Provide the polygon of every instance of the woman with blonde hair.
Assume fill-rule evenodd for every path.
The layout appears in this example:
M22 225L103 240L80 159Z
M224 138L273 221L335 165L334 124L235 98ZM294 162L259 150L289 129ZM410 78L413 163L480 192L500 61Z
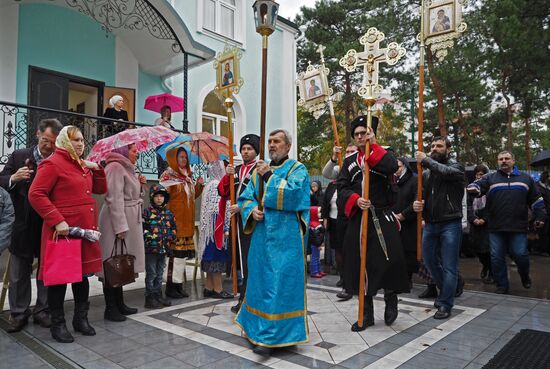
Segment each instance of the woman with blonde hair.
M97 216L96 203L91 193L104 194L107 190L105 171L97 164L81 159L85 146L82 132L76 126L65 126L56 139L56 152L39 164L36 176L30 188L28 197L31 205L43 219L40 268L37 278L42 279L44 262L48 240L52 239L55 235L66 237L69 233L69 226L97 230ZM83 281L72 284L75 307L72 323L74 330L88 336L95 336L95 331L89 324L87 317L89 306L89 287L88 276L102 270L101 250L97 241L90 241L84 238L81 240ZM59 342L67 343L75 341L66 326L63 306L67 284L49 285L47 292L52 324L50 329L52 337Z
M159 183L167 189L171 198L168 207L174 215L176 220L177 236L176 242L172 243L168 265L167 275L166 296L173 298L179 298L188 297L188 295L183 289L183 273L185 266L185 258L190 258L194 256L195 252L195 247L193 239L195 223L195 199L201 195L203 188L204 180L199 177L195 184L193 179L187 151L183 147L179 147L168 152L166 156L168 167L161 175Z

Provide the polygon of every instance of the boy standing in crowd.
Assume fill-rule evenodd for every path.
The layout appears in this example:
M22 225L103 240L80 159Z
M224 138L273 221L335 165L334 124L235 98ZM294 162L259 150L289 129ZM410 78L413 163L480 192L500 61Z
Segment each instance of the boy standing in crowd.
M145 249L146 276L145 281L146 286L145 293L145 308L150 308L154 309L172 305L169 301L162 296L162 285L163 275L166 263L166 256L170 248L170 244L176 240L176 225L174 215L167 207L170 196L166 189L160 185L153 185L150 189L150 206L143 213L143 225Z

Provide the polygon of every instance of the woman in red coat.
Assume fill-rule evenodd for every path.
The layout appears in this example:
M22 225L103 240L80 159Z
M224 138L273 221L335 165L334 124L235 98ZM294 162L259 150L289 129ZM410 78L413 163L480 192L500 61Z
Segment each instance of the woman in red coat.
M73 126L65 126L56 139L56 150L54 154L41 162L29 191L29 203L43 219L40 268L38 278L42 279L47 240L51 240L56 232L58 236L66 236L69 232L69 226L76 226L86 229L97 230L97 208L91 193L104 194L107 188L104 170L96 164L81 159L84 149L84 139L80 130ZM72 283L72 288L75 304L75 311L72 323L74 330L85 335L95 335L95 331L88 323L87 315L89 308L89 289L88 276L102 270L102 255L98 242L92 242L82 238L82 282ZM63 306L67 284L48 286L48 299L51 315L52 325L50 329L53 338L60 342L71 342L75 341L65 325Z

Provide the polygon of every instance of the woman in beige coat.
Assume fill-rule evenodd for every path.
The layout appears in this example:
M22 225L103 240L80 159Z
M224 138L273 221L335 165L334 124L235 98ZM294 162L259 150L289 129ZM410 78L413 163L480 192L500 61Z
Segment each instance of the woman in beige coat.
M103 262L110 257L116 241L124 239L129 253L135 256L134 270L136 274L145 271L145 261L142 221L143 191L146 181L144 176L136 174L135 166L138 156L135 145L129 145L113 151L107 155L105 169L108 190L99 217L99 227L102 234L100 240ZM126 319L125 315L137 314L137 309L129 307L124 304L122 287L114 288L109 287L104 284L104 293L106 305L104 318L113 321L122 321Z

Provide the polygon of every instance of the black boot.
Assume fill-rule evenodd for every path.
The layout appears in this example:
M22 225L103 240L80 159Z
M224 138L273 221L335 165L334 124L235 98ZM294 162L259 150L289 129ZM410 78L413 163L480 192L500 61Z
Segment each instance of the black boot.
M386 325L390 326L396 319L398 315L398 299L397 295L393 292L389 292L384 294L385 305L384 320Z
M455 292L455 297L459 297L463 294L465 282L461 275L459 273L457 280L457 286Z
M68 330L65 323L64 313L63 308L52 308L50 312L52 325L51 324L50 330L52 337L57 341L61 343L70 343L75 341L73 337Z
M89 310L90 302L84 302L76 303L75 301L75 306L74 315L72 323L75 332L79 332L86 336L92 336L96 335L94 328L90 326L87 315Z
M164 297L163 298L162 290L160 290L155 296L157 301L163 306L171 306L171 301L168 299Z
M240 297L237 304L233 306L232 306L230 310L235 314L237 314L242 306L243 298ZM242 297L242 294L241 295Z
M189 295L183 288L183 284L181 283L177 284L175 284L175 287L178 293L184 298L189 297Z
M369 327L374 325L373 302L372 296L365 296L363 311L363 325L359 326L358 322L355 322L352 326L351 330L355 332L362 331Z
M116 304L118 308L118 309L122 315L130 315L135 314L139 311L138 310L137 308L132 308L125 305L123 295L123 287L119 287L114 289L115 291Z
M103 290L105 298L105 303L106 305L104 315L104 319L111 321L117 322L126 321L126 316L122 315L118 308L116 301L115 292L114 288L107 287L103 287Z
M157 300L156 295L157 294L150 294L145 297L145 302L144 307L150 309L157 309L162 308L162 304Z
M176 287L178 285L170 282L169 281L166 285L165 293L167 297L173 298L175 299L179 299L184 297L178 290Z
M425 290L417 297L425 299L430 298L437 298L438 294L437 289L435 284L428 284L426 290Z

